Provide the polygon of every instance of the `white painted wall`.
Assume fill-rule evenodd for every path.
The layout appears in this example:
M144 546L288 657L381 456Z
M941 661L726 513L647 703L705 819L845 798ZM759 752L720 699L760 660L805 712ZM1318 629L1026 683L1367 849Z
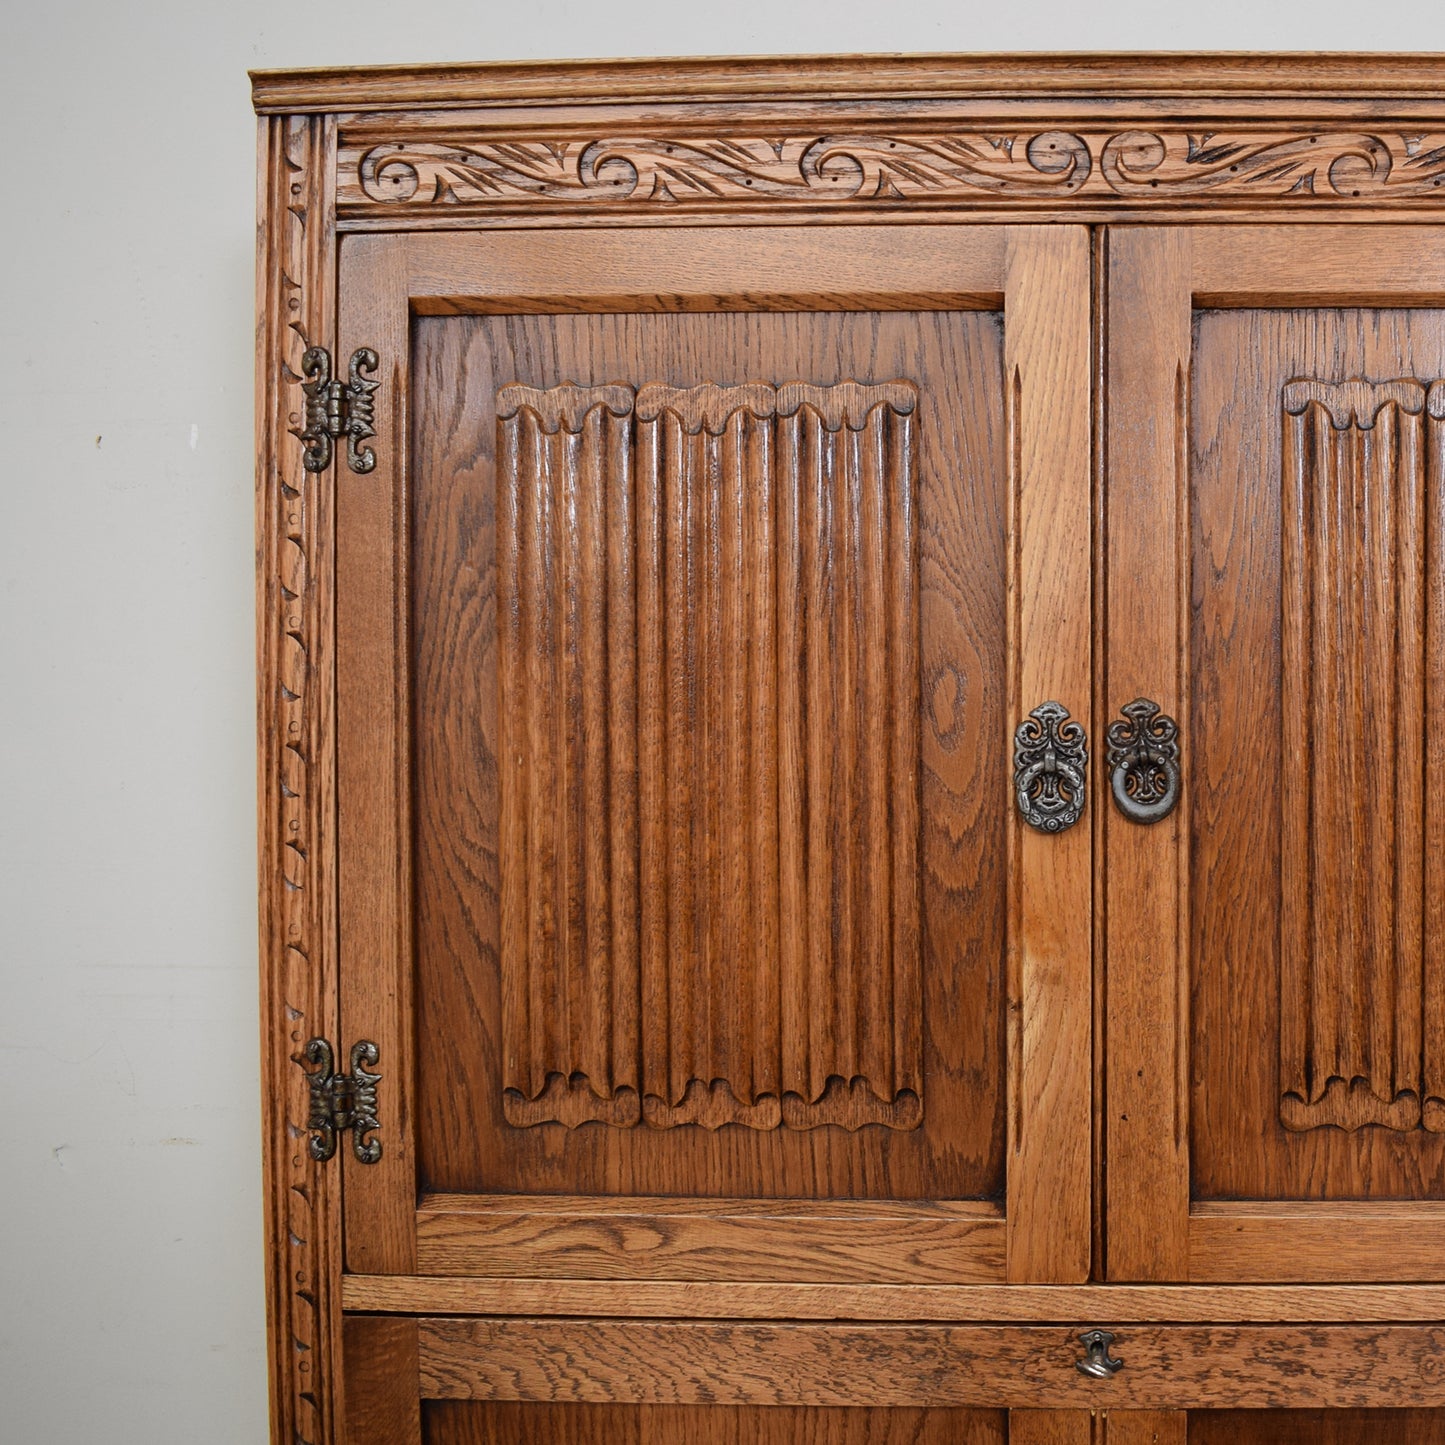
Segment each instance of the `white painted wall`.
M229 0L7 0L0 14L0 129L4 152L0 282L0 1016L0 1443L11 1445L259 1445L265 1435L255 938L251 450L254 140L247 67L595 55L1042 48L1445 48L1445 8L1397 0L1210 1L1036 0L1032 4L752 0L706 3L449 0Z

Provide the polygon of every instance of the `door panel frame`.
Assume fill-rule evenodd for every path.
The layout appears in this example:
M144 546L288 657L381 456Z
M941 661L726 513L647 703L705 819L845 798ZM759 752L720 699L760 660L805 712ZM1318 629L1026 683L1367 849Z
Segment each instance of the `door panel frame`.
M406 507L411 316L424 314L671 310L1000 309L1004 310L1009 474L1006 735L995 742L1011 756L1013 727L1043 700L1056 697L1087 722L1091 693L1090 414L1090 247L1084 227L899 225L882 235L877 227L703 229L649 232L645 247L628 231L353 235L342 239L339 281L338 358L370 345L383 355L372 472L337 480L338 809L342 1039L378 1043L382 1160L370 1166L345 1158L343 1211L349 1272L413 1275L419 1266L418 1221L449 1212L419 1198L410 1128L414 1073L406 764ZM961 1216L950 1240L930 1258L939 1279L1080 1282L1090 1273L1092 942L1091 828L1045 837L1026 828L1010 808L1006 1009L1006 1205L943 1201ZM795 1261L793 1278L898 1278L898 1268L868 1258L867 1234L886 1240L916 1209L788 1202L774 1212L819 1221L859 1213L854 1263ZM568 1244L554 1231L535 1231L514 1272L559 1274ZM469 1196L451 1225L478 1211L517 1210L517 1198ZM636 1224L674 1236L665 1211L634 1209ZM505 1270L504 1252L480 1245L472 1264ZM736 1208L722 1200L706 1202L714 1232ZM615 1275L627 1262L598 1257L592 1266Z
M1190 1199L1189 719L1190 519L1188 466L1193 312L1202 307L1445 306L1445 227L1370 225L1113 226L1107 236L1102 498L1104 563L1099 684L1107 717L1133 696L1149 696L1180 723L1186 782L1179 805L1166 821L1141 829L1109 807L1103 828L1106 1094L1104 1117L1106 1277L1114 1281L1436 1281L1445 1279L1445 1202L1198 1202ZM1128 517L1127 526L1109 526L1110 515Z

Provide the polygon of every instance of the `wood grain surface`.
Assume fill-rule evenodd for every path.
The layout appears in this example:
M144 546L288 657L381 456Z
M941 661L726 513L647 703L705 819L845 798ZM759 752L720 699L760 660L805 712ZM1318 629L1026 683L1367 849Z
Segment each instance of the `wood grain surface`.
M505 1402L427 1401L423 1408L425 1445L674 1445L685 1440L694 1445L1003 1445L1014 1440L1003 1412L944 1409L838 1409L795 1407L543 1404Z
M343 468L346 484L338 493L336 543L338 924L341 1001L338 1058L347 1059L354 1042L369 1041L377 1047L380 1160L363 1165L344 1140L337 1153L345 1175L344 1210L347 1267L407 1272L414 1268L415 1144L410 1101L414 1039L409 810L413 801L405 763L410 750L405 602L407 562L408 412L411 396L405 241L396 237L354 237L341 246L338 354L346 358L366 346L383 358L375 421L375 469L364 476Z
M1144 1322L1206 1323L1223 1319L1241 1323L1309 1323L1436 1322L1445 1317L1445 1287L1384 1285L1302 1286L952 1285L877 1286L741 1282L711 1283L558 1279L352 1276L343 1280L343 1301L346 1309L424 1314L557 1315L628 1317L1055 1322L1084 1324L1099 1319Z
M1240 95L1289 101L1308 96L1360 112L1373 97L1437 96L1445 82L1445 66L1438 57L1416 53L1345 54L1139 53L1101 52L1063 55L1029 54L685 58L483 63L452 65L306 68L252 71L253 99L258 108L300 111L311 109L397 109L497 102L624 101L657 103L676 98L726 99L739 109L755 97L795 96L816 102L851 96L886 96L915 103L976 94L990 101L1098 97L1106 103L1136 97L1168 99L1176 112L1192 97L1216 100Z
M1199 1201L1190 1213L1189 1278L1199 1280L1313 1281L1370 1280L1404 1282L1439 1280L1445 1272L1440 1261L1445 1254L1445 1202L1427 1199L1420 1202L1306 1201L1287 1199L1276 1201Z
M1187 503L1183 465L1190 365L1190 288L1192 232L1123 227L1109 235L1103 493L1105 568L1102 707L1109 722L1129 700L1147 696L1182 724L1188 740ZM1110 1280L1178 1280L1186 1278L1189 1155L1187 1010L1188 820L1193 797L1187 785L1175 813L1155 825L1141 828L1105 802L1104 848L1107 1199L1104 1243Z
M412 1319L349 1314L343 1325L345 1408L345 1439L352 1445L384 1441L388 1445L422 1445L423 1439L419 1390L418 1323Z
M1079 720L1087 720L1092 686L1089 518L1090 452L1089 247L1082 228L1017 227L1010 230L1006 311L1006 353L1010 433L1008 621L1008 735L1043 701L1058 701ZM1081 1281L1089 1276L1091 1244L1090 1224L1092 1003L1092 836L1087 822L1053 835L1027 827L1011 802L1005 802L1009 823L1007 988L1009 1003L1008 1164L1009 1278L1018 1281Z
M1011 1445L1096 1445L1098 1421L1093 1412L1078 1410L1013 1409L1008 1412L1008 1439Z
M987 1202L826 1201L540 1196L431 1196L424 1197L416 1219L418 1267L432 1274L532 1274L641 1279L760 1279L913 1282L930 1280L995 1281L1004 1276L1005 1226L997 1207Z
M1390 1410L1309 1410L1263 1411L1227 1410L1192 1412L1189 1418L1188 1445L1441 1445L1445 1440L1445 1410Z
M1001 848L1005 758L985 741L1002 735L1002 365L999 317L985 313L421 319L416 326L415 470L411 549L417 1006L420 1037L417 1114L423 1187L431 1190L934 1198L996 1198L1002 1191ZM504 386L699 385L705 381L834 384L905 377L917 386L916 446L922 709L918 886L922 905L921 1000L898 994L863 1011L888 1039L919 1031L923 1123L918 1128L838 1130L513 1127L504 1110L501 826L502 788L498 763L497 555L493 460L497 392ZM815 705L797 742L774 753L753 722L738 718L734 755L787 769L803 747L819 767L852 757L848 717L872 727L874 718L841 698L821 716ZM688 1039L651 1004L639 1019L681 1062ZM683 618L678 598L637 592L640 619ZM670 871L685 861L688 832L659 838ZM674 786L666 800L683 829L690 826L687 795ZM646 794L637 822L645 839L663 797ZM728 1010L737 996L719 974L708 1006ZM833 910L835 894L801 894L804 908ZM861 624L897 635L899 624L863 611ZM849 762L859 804L866 803L867 776ZM688 1066L662 1092L671 1098L699 1069ZM722 689L725 672L698 673L699 686ZM788 1033L828 1022L804 1011ZM641 718L667 695L640 693ZM808 647L813 668L829 641L821 634ZM832 1071L862 1078L859 1065L841 1058ZM752 886L747 917L767 917ZM791 627L798 608L788 607L776 625ZM699 1067L720 1078L718 1056ZM702 942L721 960L722 938Z
M1100 1411L1097 1417L1099 1429L1095 1445L1185 1445L1189 1437L1189 1417L1184 1411Z
M743 245L735 228L705 227L682 232L659 227L642 236L619 227L563 233L540 230L525 235L444 233L408 236L409 288L417 314L759 312L997 309L1003 299L1009 229L992 226L960 226L946 232L928 226L899 226L882 239L874 228L840 226L823 231L798 225L751 228ZM697 375L682 371L678 382L769 380L762 376ZM796 371L772 380L810 379ZM664 379L648 373L642 381Z
M501 950L504 1115L512 1126L599 1121L616 1127L917 1128L922 1118L918 839L918 641L914 385L900 380L875 384L694 386L502 387L497 394L501 756Z
M1086 1377L1074 1367L1082 1352L1075 1330L1058 1327L679 1323L426 1318L420 1321L421 1391L425 1397L589 1402L953 1406L1126 1409L1445 1406L1445 1329L1437 1326L1118 1326L1112 1349L1126 1365L1108 1380Z
M1441 956L1438 910L1425 908L1426 860L1441 813L1427 793L1427 674L1443 640L1426 622L1445 611L1445 572L1427 545L1427 472L1441 474L1439 427L1426 416L1426 384L1406 379L1378 383L1297 381L1283 388L1281 677L1284 757L1301 759L1305 776L1286 791L1281 822L1281 1120L1289 1130L1445 1127L1445 996L1424 964Z
M1198 816L1193 839L1193 1189L1196 1199L1438 1199L1445 1190L1445 1140L1421 1130L1423 1070L1437 1069L1443 1039L1438 999L1421 964L1440 952L1423 928L1425 740L1436 728L1425 701L1427 562L1424 386L1393 400L1382 388L1397 378L1436 378L1445 364L1445 313L1425 310L1279 310L1202 311L1196 319L1190 451L1194 568L1192 787ZM1363 428L1344 394L1317 385L1378 377L1357 401L1372 423Z

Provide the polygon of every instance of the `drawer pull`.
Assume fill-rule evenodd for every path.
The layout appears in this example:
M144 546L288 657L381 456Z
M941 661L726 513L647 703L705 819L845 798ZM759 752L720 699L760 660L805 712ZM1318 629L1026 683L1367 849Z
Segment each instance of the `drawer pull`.
M1110 1350L1115 1336L1107 1331L1094 1329L1080 1335L1079 1339L1084 1348L1084 1356L1076 1362L1076 1369L1082 1374L1096 1378L1109 1379L1124 1367L1124 1361L1111 1355Z

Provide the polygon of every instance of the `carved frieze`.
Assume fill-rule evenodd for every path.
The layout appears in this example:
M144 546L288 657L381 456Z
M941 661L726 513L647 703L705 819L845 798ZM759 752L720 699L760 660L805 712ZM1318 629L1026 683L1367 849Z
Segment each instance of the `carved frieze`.
M469 144L395 142L370 148L352 162L362 196L376 203L600 202L875 201L937 200L983 194L1066 195L1083 185L1092 166L1087 147L1076 135L1047 131L1030 137L972 134L927 136L839 135L767 138L601 138L593 140L479 141Z
M504 386L497 395L502 756L501 900L504 1114L513 1126L602 1122L619 1127L918 1127L922 1117L919 836L919 678L914 389L906 380L870 385Z
M866 208L1035 206L1080 201L1158 204L1192 200L1326 202L1413 202L1439 195L1445 184L1445 133L1400 131L1139 129L1100 132L1011 128L923 134L874 132L828 134L627 136L503 138L481 134L342 145L337 196L342 208L456 206L490 210L595 208L855 205Z

